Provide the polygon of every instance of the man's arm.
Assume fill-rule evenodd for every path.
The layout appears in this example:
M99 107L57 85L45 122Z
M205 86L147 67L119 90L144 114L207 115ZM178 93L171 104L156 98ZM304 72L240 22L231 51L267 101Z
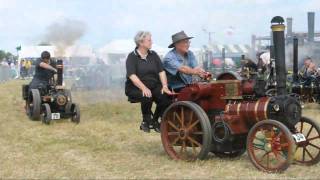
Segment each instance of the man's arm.
M55 68L48 64L43 62L40 62L39 66L45 69L47 69L52 71L57 72L57 70Z
M195 69L197 68L192 68L188 66L180 66L178 69L179 72L186 74L194 75L198 75L199 72Z

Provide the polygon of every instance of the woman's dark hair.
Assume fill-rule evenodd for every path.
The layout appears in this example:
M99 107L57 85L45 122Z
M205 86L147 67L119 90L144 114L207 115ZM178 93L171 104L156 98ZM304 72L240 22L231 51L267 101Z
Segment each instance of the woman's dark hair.
M41 54L41 59L50 59L51 56L49 52L47 51L43 51Z

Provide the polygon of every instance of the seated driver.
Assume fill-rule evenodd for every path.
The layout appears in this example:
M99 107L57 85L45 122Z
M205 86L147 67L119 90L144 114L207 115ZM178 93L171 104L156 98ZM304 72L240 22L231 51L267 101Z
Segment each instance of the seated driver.
M35 66L35 73L31 82L29 85L30 90L31 89L35 89L44 88L48 86L50 81L54 75L57 71L54 67L55 67L55 65L54 61L51 60L51 56L49 52L47 51L45 51L41 53L41 58L36 61Z
M206 74L205 70L198 66L196 59L192 51L189 50L190 46L190 39L193 38L187 36L184 31L182 31L172 35L172 44L168 48L173 48L164 58L163 62L163 66L166 71L169 85L169 88L175 91L175 92L179 92L185 86L192 83L192 75L197 75L203 78Z

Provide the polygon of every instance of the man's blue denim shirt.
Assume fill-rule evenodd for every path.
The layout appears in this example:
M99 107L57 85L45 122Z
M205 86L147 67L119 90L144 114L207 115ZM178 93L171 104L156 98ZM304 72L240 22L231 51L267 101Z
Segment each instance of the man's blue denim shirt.
M173 76L179 76L182 81L171 81L170 83L170 78L168 78L169 87L173 89L180 88L186 86L186 84L191 84L192 82L192 75L185 74L178 72L178 69L182 66L188 66L192 68L194 68L198 65L196 60L195 56L192 51L188 51L188 52L185 58L186 62L185 63L183 57L179 54L177 53L176 49L173 49L167 53L163 60L163 66L165 70Z

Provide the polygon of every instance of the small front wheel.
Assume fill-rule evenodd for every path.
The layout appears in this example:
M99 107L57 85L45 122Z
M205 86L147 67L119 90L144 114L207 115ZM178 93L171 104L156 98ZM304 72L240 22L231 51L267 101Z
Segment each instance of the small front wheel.
M273 173L277 172L281 172L285 170L289 167L292 162L294 158L295 148L295 142L289 129L283 124L277 121L273 120L265 120L259 122L253 126L249 132L247 139L247 152L250 159L254 166L260 170L267 172Z
M77 124L80 123L80 108L78 104L73 104L71 108L71 114L72 112L71 121Z
M42 110L41 119L43 123L49 125L52 119L51 118L51 110L49 104L45 103L42 105Z

